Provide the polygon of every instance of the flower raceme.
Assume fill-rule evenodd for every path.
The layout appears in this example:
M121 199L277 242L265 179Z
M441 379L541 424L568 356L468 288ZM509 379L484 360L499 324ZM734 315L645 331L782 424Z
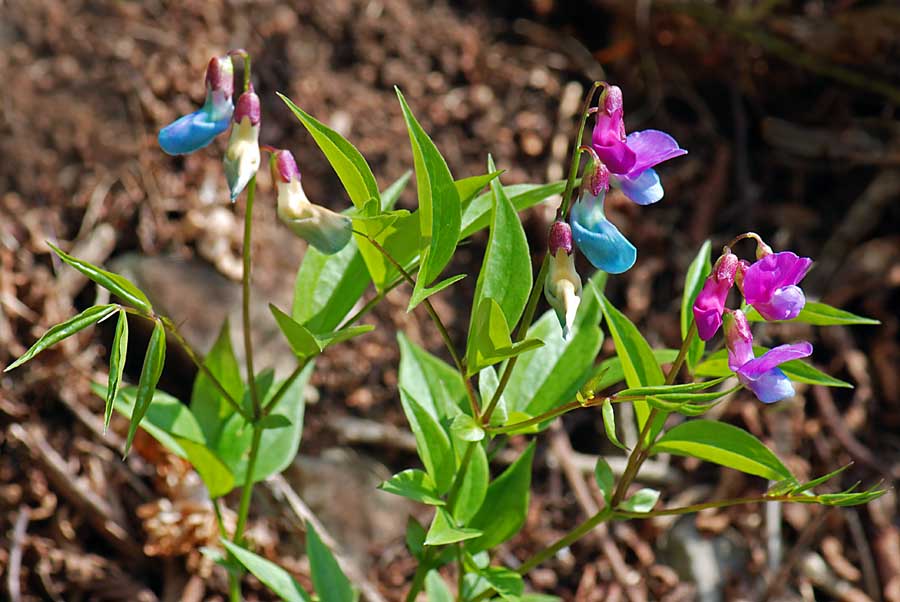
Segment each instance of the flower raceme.
M208 65L205 79L207 93L204 105L195 112L183 116L161 129L158 135L158 142L163 151L171 155L189 154L210 144L214 138L228 128L233 112L233 65L230 56L212 57Z
M656 203L663 198L664 192L658 175L653 167L660 163L688 153L685 149L680 148L676 140L667 133L656 130L644 130L625 135L624 108L621 89L616 86L608 86L603 95L592 134L592 146L598 157L608 168L612 175L612 183L634 202L641 205Z
M812 352L812 346L808 341L795 344L782 345L765 352L762 356L755 358L753 350L753 338L749 322L741 310L729 311L725 315L725 336L729 367L736 375L741 383L752 391L759 400L765 403L771 403L785 399L794 395L794 389L790 381L779 366L788 361L808 357Z
M279 218L298 236L323 253L332 254L336 253L346 246L352 236L352 223L350 218L310 202L301 186L301 175L292 154L286 150L277 150L272 155L270 162L272 178L277 191L277 213Z
M551 226L549 238L550 267L544 283L544 293L548 302L555 311L563 332L563 338L567 339L570 334L581 299L582 287L582 281L575 268L574 263L572 240L572 231L568 223L557 221Z
M260 100L252 86L239 97L233 115L233 126L227 149L223 158L224 169L229 187L232 203L247 185L258 169L261 161L259 143L260 117Z

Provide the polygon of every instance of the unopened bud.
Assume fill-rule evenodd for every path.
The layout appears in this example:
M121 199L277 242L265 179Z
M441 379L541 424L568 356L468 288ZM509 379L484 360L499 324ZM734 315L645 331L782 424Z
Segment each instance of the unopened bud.
M613 115L615 112L623 110L623 97L621 89L617 86L613 85L609 85L606 89L603 98L603 106L600 108L609 115Z
M550 268L544 283L544 292L548 302L555 311L563 332L563 338L568 338L574 323L581 298L582 290L582 281L575 268L573 256L560 247L550 260Z
M241 95L237 101L233 115L233 120L236 124L240 124L247 117L252 125L259 125L261 112L260 101L251 84L248 90Z
M282 181L280 182L288 183L295 179L300 180L301 176L294 158L291 152L286 150L279 150L273 153L271 163L271 170L273 182Z
M563 250L567 255L571 255L573 250L572 235L571 227L567 222L557 221L552 224L549 234L549 242L548 246L551 256L555 257L559 250Z
M753 347L753 337L750 325L743 311L739 310L728 310L725 315L724 326L726 346L728 350L729 369L735 371L754 358Z
M737 256L729 251L722 255L717 261L713 269L713 273L718 282L727 282L729 287L733 284L736 271L740 262Z
M209 91L220 92L225 97L229 99L233 96L234 86L234 73L233 64L230 56L226 55L221 57L212 57L208 65L206 73L206 86Z
M232 203L253 177L257 173L261 160L258 142L259 138L260 108L259 97L253 92L252 85L249 90L243 93L239 99L233 115L234 122L228 146L223 160L226 177L229 186Z
M606 165L602 162L597 160L592 160L586 167L583 173L582 182L582 189L589 193L592 197L598 197L603 193L609 189L610 176L610 172Z

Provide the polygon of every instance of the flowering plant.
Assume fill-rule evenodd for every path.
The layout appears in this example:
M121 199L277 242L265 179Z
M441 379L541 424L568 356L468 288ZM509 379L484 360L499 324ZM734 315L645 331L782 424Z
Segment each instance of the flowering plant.
M665 195L655 166L686 153L670 135L653 129L625 134L623 94L618 87L597 82L585 100L567 181L505 188L490 156L485 173L458 180L397 90L413 153L418 206L414 211L394 209L409 174L382 192L364 157L342 136L281 96L328 159L353 205L339 213L312 202L303 191L299 167L289 150L259 145L261 113L246 52L237 51L209 61L205 106L160 131L159 146L170 155L196 152L232 126L223 164L232 202L245 195L242 298L246 366L242 374L232 349L228 323L205 359L189 348L170 319L156 312L145 294L126 279L51 247L63 261L118 297L120 302L94 306L48 331L7 370L19 366L53 344L103 319L118 316L104 395L107 425L114 408L130 419L126 453L140 427L195 467L220 518L221 548L207 552L229 570L231 601L241 600L241 577L248 570L284 600L310 600L310 595L282 568L251 550L245 536L254 483L283 470L297 453L302 427L304 386L322 350L373 329L358 322L390 291L406 283L410 289L409 312L423 307L443 339L450 364L401 335L398 398L416 441L421 467L399 471L380 488L434 508L429 526L410 520L406 543L417 564L405 598L412 602L424 589L430 601L549 600L526 592L527 573L604 522L696 512L701 509L756 502L789 502L844 506L864 503L884 493L880 488L824 494L811 491L837 473L803 482L756 437L741 428L700 416L744 389L766 404L792 397L794 382L846 386L802 361L814 352L807 341L766 349L755 348L750 322L789 320L819 325L869 323L873 321L806 299L799 284L813 262L789 252L775 252L754 232L735 237L713 265L708 241L687 270L679 320L683 339L679 349L653 350L638 328L603 295L607 276L631 269L638 251L604 215L605 196L615 188L640 205L656 203ZM616 474L601 456L594 471L605 505L566 535L511 567L492 552L522 529L528 511L534 449L552 420L570 411L595 411L598 406L608 440L628 453L624 468ZM271 305L273 316L296 357L295 370L282 382L254 365L249 308L253 206L262 152L268 153L278 218L309 245L299 267L295 301L289 314ZM735 469L774 483L755 497L686 506L660 504L660 491L634 488L645 460L657 453L684 455ZM442 277L459 243L487 227L488 241L476 283L464 349L457 347L430 299L467 275ZM199 369L189 406L173 405L155 390L166 358L166 334L185 347ZM312 581L320 601L352 601L357 594L311 524L307 541ZM537 275L533 275L530 246L517 213L561 193L561 199ZM154 324L137 387L122 387L130 314ZM491 457L514 434L531 440L516 460L500 472L491 472ZM639 436L627 447L618 440L616 407L632 407ZM236 522L232 530L221 519L220 506L234 489L240 490ZM244 90L233 107L233 57L244 60ZM756 260L751 264L730 250L745 238L757 241ZM580 251L599 272L583 280L574 263ZM603 324L614 342L616 357L600 357ZM706 354L705 346L724 325L725 350ZM746 303L728 309L729 296L736 287ZM596 117L590 144L581 143L590 116ZM552 310L536 319L542 291ZM451 588L440 570L450 566L457 579ZM372 284L374 295L356 312L352 311Z

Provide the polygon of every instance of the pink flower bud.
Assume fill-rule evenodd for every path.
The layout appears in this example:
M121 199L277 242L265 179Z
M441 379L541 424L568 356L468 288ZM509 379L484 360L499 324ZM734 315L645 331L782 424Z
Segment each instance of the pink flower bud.
M281 182L289 183L295 178L300 181L301 175L291 152L283 149L273 153L271 164L271 170L273 182L280 180Z
M258 96L254 91L251 85L248 91L241 94L237 102L233 115L233 121L238 124L242 122L245 117L250 119L250 124L255 126L259 124L261 112L260 105L260 100Z
M231 57L226 55L222 57L212 57L208 65L206 75L206 85L209 91L222 92L223 96L230 99L233 95L234 87L234 75Z
M553 223L550 229L548 247L551 254L554 258L559 250L563 250L567 255L571 255L573 249L572 238L572 231L569 223L558 221Z

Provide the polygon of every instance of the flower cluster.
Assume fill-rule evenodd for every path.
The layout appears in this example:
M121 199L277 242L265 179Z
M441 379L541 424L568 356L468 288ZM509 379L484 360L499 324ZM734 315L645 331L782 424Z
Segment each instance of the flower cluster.
M193 113L183 116L160 130L157 141L167 154L176 155L190 154L205 147L231 126L231 134L223 159L224 169L232 203L255 176L261 164L261 149L271 152L271 170L273 183L277 191L277 212L279 217L293 232L323 253L332 254L341 250L349 241L351 234L351 219L309 201L300 183L300 172L290 151L259 145L261 118L260 99L247 79L246 88L234 105L232 100L234 89L234 70L232 56L244 56L246 70L249 64L244 51L234 51L224 56L211 58L205 77L207 93L203 107Z
M698 335L704 340L710 340L724 323L725 336L729 365L743 385L752 390L760 401L771 403L792 396L794 391L789 379L778 366L784 362L809 356L813 347L807 342L776 347L755 358L753 347L753 338L748 319L742 310L730 310L725 307L729 291L736 283L748 305L753 307L765 320L786 320L796 318L805 305L805 295L798 285L812 265L811 259L799 257L791 252L774 253L756 234L745 235L757 240L757 261L751 264L745 260L740 260L726 247L697 297L692 308Z

